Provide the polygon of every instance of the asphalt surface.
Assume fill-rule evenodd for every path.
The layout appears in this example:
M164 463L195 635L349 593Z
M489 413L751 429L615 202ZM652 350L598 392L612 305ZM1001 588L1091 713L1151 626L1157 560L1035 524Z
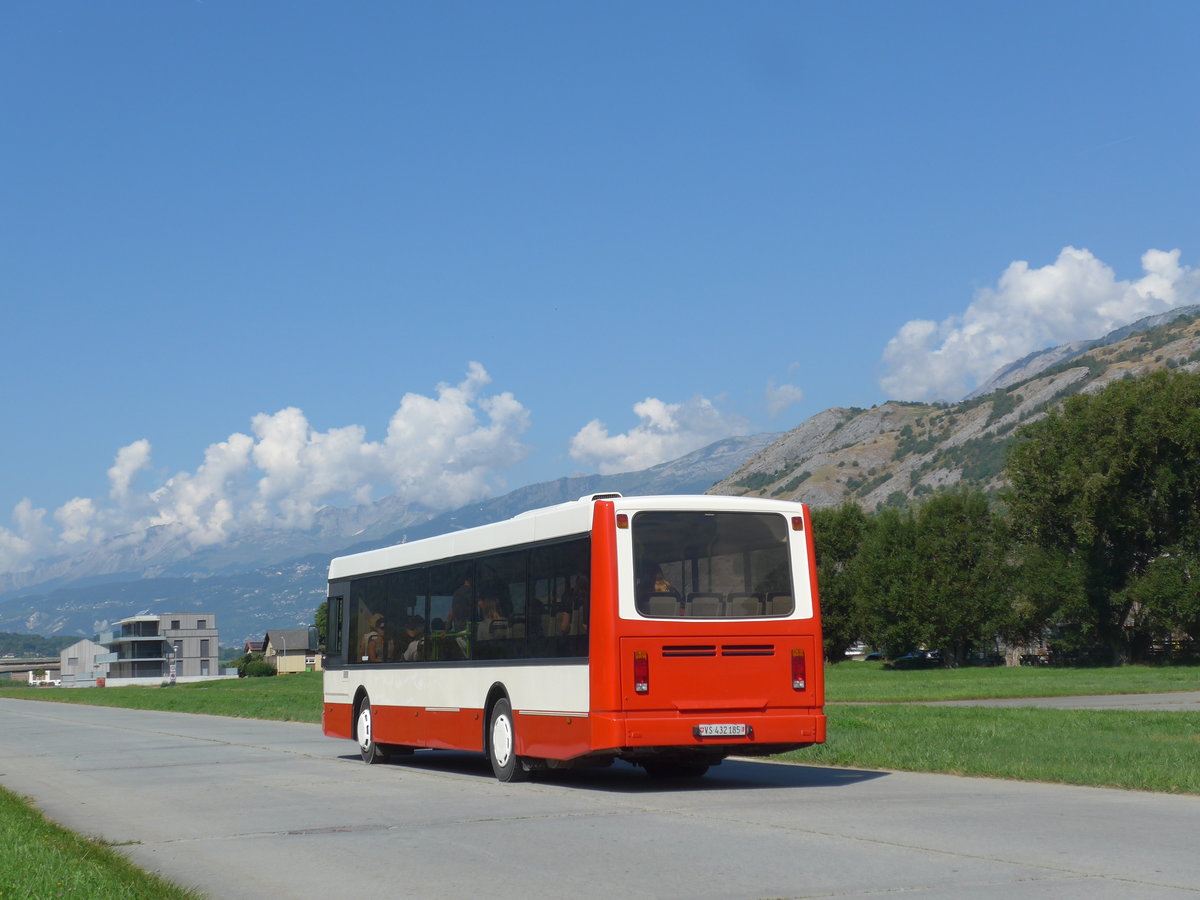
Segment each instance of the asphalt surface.
M893 894L926 898L1179 898L1200 896L1200 797L939 776L729 761L698 781L663 784L630 767L563 773L527 784L499 785L480 755L421 752L404 764L365 767L352 743L324 738L317 726L58 704L0 698L0 785L32 799L51 818L76 831L106 839L142 867L215 898L385 897L604 898L634 896L665 898L871 898Z

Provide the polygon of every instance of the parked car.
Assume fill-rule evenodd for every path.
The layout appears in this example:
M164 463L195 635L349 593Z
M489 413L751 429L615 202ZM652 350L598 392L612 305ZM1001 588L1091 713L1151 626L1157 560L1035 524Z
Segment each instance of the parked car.
M937 650L914 650L891 661L890 666L895 669L912 669L941 667L942 663L941 653Z

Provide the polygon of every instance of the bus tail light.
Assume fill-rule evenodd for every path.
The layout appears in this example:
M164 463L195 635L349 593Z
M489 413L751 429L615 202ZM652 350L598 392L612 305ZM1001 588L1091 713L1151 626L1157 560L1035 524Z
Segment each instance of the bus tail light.
M647 651L642 650L634 651L633 665L635 692L639 694L647 694L649 690L649 664Z
M791 666L792 686L794 690L801 691L805 690L806 684L806 664L804 650L799 648L793 648L791 654Z

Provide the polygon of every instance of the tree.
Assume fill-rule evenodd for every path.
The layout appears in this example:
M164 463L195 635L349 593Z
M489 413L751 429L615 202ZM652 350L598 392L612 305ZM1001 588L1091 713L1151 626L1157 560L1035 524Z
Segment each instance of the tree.
M855 568L856 591L863 620L864 637L893 656L921 647L941 650L944 666L961 666L974 644L992 639L1010 610L1011 580L1007 535L1000 517L989 508L986 498L979 492L937 494L915 511L881 510L864 540Z
M329 603L326 599L317 608L314 615L314 626L317 630L318 634L319 649L322 653L327 645Z
M1185 636L1194 642L1200 643L1200 536L1193 534L1167 549L1150 563L1140 575L1133 579L1121 598L1131 609L1130 615L1143 625L1142 632L1147 640L1168 634Z
M1200 375L1162 371L1143 378L1117 382L1098 394L1074 396L1060 410L1022 429L1008 457L1007 471L1012 487L1007 500L1013 523L1022 538L1047 550L1060 553L1070 567L1079 567L1086 604L1077 621L1084 637L1107 648L1111 661L1122 662L1146 643L1146 628L1152 627L1155 598L1148 593L1126 592L1168 548L1196 549L1189 536L1200 521Z
M870 522L859 506L852 502L835 509L815 510L812 515L813 538L815 547L825 657L830 663L845 659L845 650L859 639L861 631L855 606L853 566Z
M1077 622L1081 611L1087 609L1081 567L1072 564L1071 558L1058 550L1031 543L1013 541L1012 597L1010 607L999 623L998 632L1009 644L1018 646L1038 642L1046 636L1050 625L1064 617ZM1083 648L1064 645L1065 636L1060 634L1054 641L1060 650L1077 651Z

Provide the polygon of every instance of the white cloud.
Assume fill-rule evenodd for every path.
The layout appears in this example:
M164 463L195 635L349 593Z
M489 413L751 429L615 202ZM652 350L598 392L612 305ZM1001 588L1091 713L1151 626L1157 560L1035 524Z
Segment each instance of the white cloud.
M482 365L471 362L465 379L457 385L438 384L435 397L405 393L382 441L367 441L365 428L354 424L322 432L313 428L301 410L293 407L253 416L250 435L238 432L206 448L202 464L194 471L180 471L146 493L133 489L136 478L150 468L152 447L144 438L119 449L109 470L109 499L74 498L52 513L56 527L47 521L47 511L23 499L13 511L13 529L0 528L0 571L13 571L51 553L77 553L111 540L135 541L151 527L167 525L197 547L218 544L246 528L308 528L320 507L331 502L368 502L376 490L394 491L435 511L444 511L493 493L496 473L522 460L527 451L518 438L529 426L529 411L509 393L483 394L491 379Z
M486 494L489 475L496 469L508 467L523 459L527 450L514 439L529 426L529 412L508 392L490 397L478 396L490 379L483 367L473 362L465 380L458 385L438 384L437 399L406 393L388 428L387 438L380 449L382 463L396 488L416 501L440 509L450 509ZM489 417L486 426L478 423L475 406Z
M113 465L107 472L111 486L110 496L116 503L122 503L128 499L133 481L140 471L144 470L150 463L151 446L149 440L141 439L119 450Z
M1117 280L1112 269L1086 250L1066 246L1054 263L1034 270L1025 260L1011 263L994 288L980 289L965 312L937 323L925 320L908 321L889 342L882 356L886 371L879 382L890 397L911 400L957 400L1003 366L1032 352L1065 342L1095 338L1136 319L1200 300L1200 272L1179 264L1180 251L1148 250L1142 257L1144 276L1134 282Z
M45 522L46 509L35 508L29 499L23 499L14 508L12 518L14 529L0 528L0 571L7 571L17 567L26 560L52 552L55 542L53 528Z
M59 539L65 544L75 544L89 541L96 534L95 523L97 510L93 501L87 498L74 498L55 511L54 518L60 525Z
M784 410L801 402L803 398L803 390L797 385L786 383L777 385L772 378L768 383L765 394L768 411L772 418L777 416Z
M572 458L604 474L635 471L676 458L718 440L747 431L745 424L740 418L725 416L706 398L698 397L684 403L669 404L655 398L648 398L634 405L633 410L640 420L639 424L624 434L610 435L602 422L593 419L572 438L569 451Z

